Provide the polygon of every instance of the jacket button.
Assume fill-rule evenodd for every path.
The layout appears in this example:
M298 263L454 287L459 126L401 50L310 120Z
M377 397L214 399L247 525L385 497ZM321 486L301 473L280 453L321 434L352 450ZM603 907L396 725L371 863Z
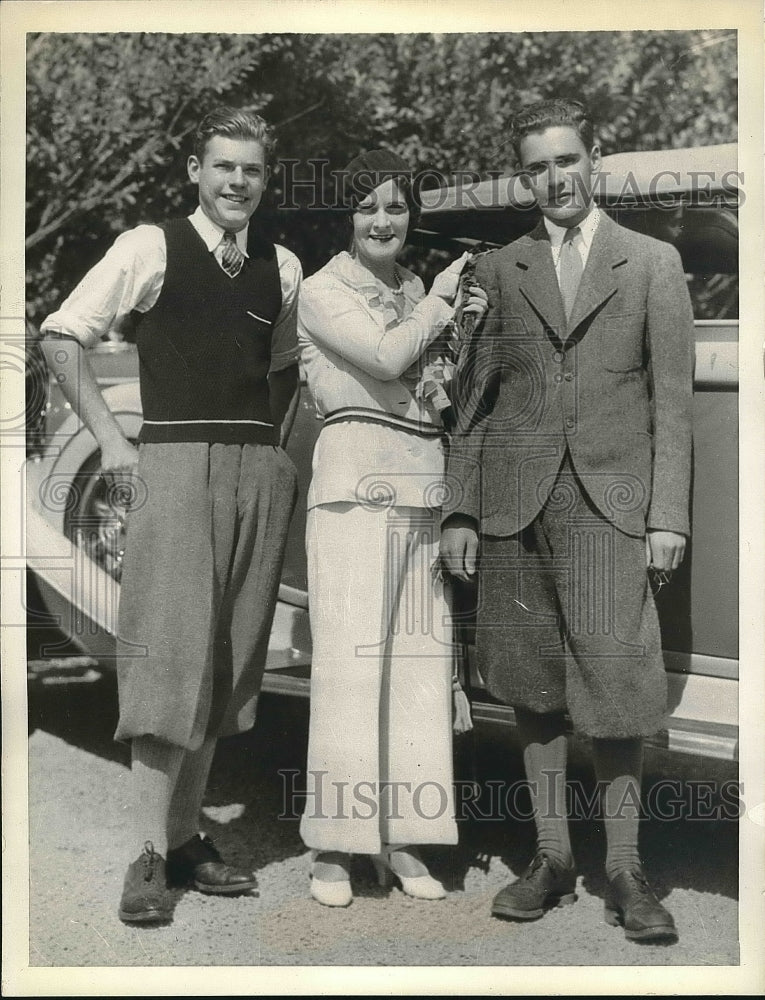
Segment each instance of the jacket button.
M575 425L575 421L572 417L568 417L565 421L565 426L568 428L573 428Z
M564 379L569 382L573 380L574 377L572 372L566 372L564 375Z
M563 381L563 377L560 373L556 373L553 379L555 383L560 383Z
M563 353L559 351L555 351L553 355L553 360L557 363L561 363L564 357Z

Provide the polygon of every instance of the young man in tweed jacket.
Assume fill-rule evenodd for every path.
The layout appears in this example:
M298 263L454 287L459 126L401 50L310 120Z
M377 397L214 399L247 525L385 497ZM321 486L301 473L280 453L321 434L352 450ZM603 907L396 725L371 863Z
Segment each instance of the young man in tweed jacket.
M622 924L629 939L676 939L675 922L647 885L637 849L643 738L664 726L666 687L658 622L646 569L670 574L682 561L689 528L693 338L692 312L679 255L669 245L622 228L595 207L591 193L602 163L589 113L579 101L555 100L525 108L513 121L513 141L527 187L535 194L543 218L530 234L479 261L476 276L489 294L489 313L470 346L460 378L460 416L449 459L447 480L452 486L442 534L442 554L451 573L464 580L472 578L480 550L480 585L476 645L479 668L490 693L514 707L539 837L536 856L522 878L498 893L492 913L520 920L540 917L548 907L575 899L576 872L568 833L565 793L566 740L564 714L591 739L607 838L607 921Z

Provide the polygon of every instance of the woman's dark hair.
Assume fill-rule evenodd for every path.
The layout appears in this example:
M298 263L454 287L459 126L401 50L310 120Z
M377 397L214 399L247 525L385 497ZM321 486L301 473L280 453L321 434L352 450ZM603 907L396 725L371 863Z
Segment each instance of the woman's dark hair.
M379 185L390 179L395 179L406 202L410 215L409 226L417 225L420 215L421 207L413 185L413 172L405 160L392 151L385 149L376 149L361 154L350 161L341 173L342 187L342 204L351 216L360 203Z

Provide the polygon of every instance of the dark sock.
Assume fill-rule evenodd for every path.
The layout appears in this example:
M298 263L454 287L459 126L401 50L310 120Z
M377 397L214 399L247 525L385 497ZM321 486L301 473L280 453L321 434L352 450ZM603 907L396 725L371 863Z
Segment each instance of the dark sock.
M593 739L593 755L596 778L602 789L602 802L607 842L606 875L611 880L622 871L631 870L640 865L638 846L639 820L642 768L643 741L639 739Z
M530 788L531 799L537 832L538 850L562 867L567 867L572 864L572 854L568 826L566 798L566 784L567 740L564 717L559 713L542 714L515 707L517 729L521 742L526 775Z

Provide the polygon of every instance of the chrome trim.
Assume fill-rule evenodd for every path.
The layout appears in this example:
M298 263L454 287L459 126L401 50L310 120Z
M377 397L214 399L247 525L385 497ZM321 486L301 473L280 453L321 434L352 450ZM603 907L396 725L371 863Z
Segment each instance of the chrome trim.
M734 763L739 760L737 727L718 724L712 725L706 730L698 730L696 722L681 719L673 720L668 728L645 740L646 747L694 757L709 757ZM288 696L310 697L310 680L305 677L300 677L275 671L265 673L262 685L263 692ZM471 705L474 724L497 725L514 728L516 723L513 709L509 706L476 701Z
M278 671L265 671L261 687L262 692L291 696L310 697L310 682L308 678L298 677L287 674L283 674Z
M710 724L704 730L698 729L698 723L692 720L672 719L668 728L645 740L645 745L657 749L666 750L691 756L705 756L733 762L738 761L738 727L721 724ZM515 727L515 717L511 706L475 701L472 706L472 713L474 722Z
M86 350L90 352L109 355L111 354L137 353L137 344L122 340L100 340L95 344Z
M698 675L737 681L739 677L739 659L712 656L694 652L677 651L664 649L662 653L666 670L672 673Z
M694 387L734 387L738 385L739 378L738 357L738 344L734 341L696 341L695 354Z
M715 327L719 326L726 327L738 327L740 323L739 319L722 319L695 319L693 324L697 327Z
M278 594L278 600L284 603L301 609L308 610L308 597L307 592L301 590L284 584L280 584Z

